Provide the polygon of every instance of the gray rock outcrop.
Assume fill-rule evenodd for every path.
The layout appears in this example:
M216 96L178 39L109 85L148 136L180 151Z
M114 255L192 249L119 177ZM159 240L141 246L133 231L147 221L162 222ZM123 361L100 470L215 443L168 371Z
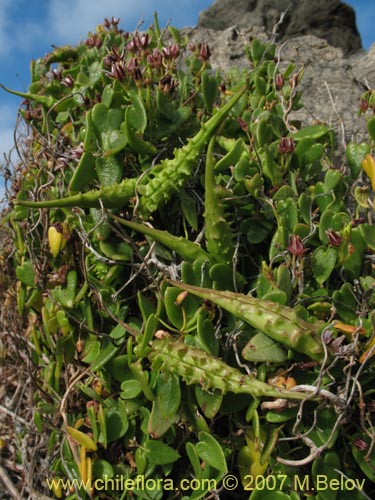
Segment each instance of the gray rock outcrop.
M281 13L285 12L283 20L278 27L279 40L283 40L302 35L313 35L326 40L332 46L341 48L345 54L354 52L362 48L361 39L356 25L355 12L352 7L338 0L222 0L216 0L213 5L200 15L198 26L204 28L208 28L216 30L223 30L234 25L244 29L254 26L263 26L267 33L271 34L275 25L279 21Z
M297 35L305 29L303 24L298 27L298 18L294 16L294 12L290 12L288 27L281 38L285 41L277 43L283 66L295 61L297 68L304 67L304 76L298 87L302 92L303 109L295 113L294 118L300 120L304 126L319 122L327 124L336 132L338 161L345 161L343 157L345 145L352 140L358 142L369 140L364 117L358 115L359 106L361 97L366 90L375 88L375 44L366 52L361 48L359 35L355 26L354 32L358 35L344 47L329 41L327 36L316 36L310 29L309 34ZM253 38L269 40L273 37L271 25L278 21L282 7L291 0L246 0L218 0L206 11L201 14L198 26L188 32L196 43L207 42L212 52L211 65L225 72L234 67L240 68L250 67L245 54L245 45ZM269 5L265 23L253 25L241 9L261 5ZM326 5L326 16L336 5L336 12L345 12L347 6L338 1L316 2L301 0L300 5L309 3L314 6L314 10L319 11L318 4ZM215 29L206 27L212 17L212 12L220 13L215 21ZM349 7L347 18L354 15ZM288 31L294 36L285 36ZM272 10L271 5L279 7ZM341 38L346 38L342 33Z

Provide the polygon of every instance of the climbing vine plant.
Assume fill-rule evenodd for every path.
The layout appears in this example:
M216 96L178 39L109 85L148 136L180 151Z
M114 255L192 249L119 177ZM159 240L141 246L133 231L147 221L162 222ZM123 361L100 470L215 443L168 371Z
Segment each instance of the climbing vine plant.
M369 498L375 483L374 376L374 267L375 231L373 226L375 161L372 155L375 137L374 92L363 94L360 111L368 124L369 142L348 145L346 164L334 165L335 134L323 123L302 128L292 114L304 104L298 87L303 70L283 62L277 46L252 39L246 47L248 69L224 74L211 70L208 44L195 44L171 26L161 31L156 17L147 32L124 33L116 19L107 20L80 45L57 48L31 65L32 81L28 93L10 91L24 98L20 112L30 131L10 189L11 209L3 221L13 233L15 250L9 257L15 270L18 314L25 319L36 388L34 418L36 431L50 436L45 458L49 465L47 482L36 481L35 488L52 490L58 498L104 498L228 498L231 489L237 498L304 499Z

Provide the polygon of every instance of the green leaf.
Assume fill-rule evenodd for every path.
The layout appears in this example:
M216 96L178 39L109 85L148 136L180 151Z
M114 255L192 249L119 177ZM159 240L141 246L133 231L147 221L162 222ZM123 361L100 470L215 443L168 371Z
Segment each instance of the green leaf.
M256 131L256 136L257 142L259 147L263 147L270 142L270 141L272 137L272 130L268 122L270 120L263 118L257 122Z
M364 223L359 226L361 234L364 240L369 248L374 251L375 249L375 226L371 225L367 223Z
M122 163L117 158L113 156L107 157L98 157L95 162L95 167L101 188L109 187L121 182L123 170Z
M197 302L193 297L189 296L186 297L181 304L177 304L177 297L181 294L181 290L177 288L172 287L168 287L165 292L164 299L165 307L167 315L169 320L176 328L181 329L196 312L199 306Z
M156 398L153 402L150 417L148 421L148 426L147 431L150 436L155 439L162 437L170 428L173 425L178 421L178 412L172 415L167 418L163 414L163 410L160 406L160 402Z
M100 341L96 340L96 338L88 338L90 339L86 340L84 349L83 354L82 361L89 364L95 361L95 359L99 356L101 348L101 344Z
M174 462L180 458L180 455L175 449L161 441L153 440L148 440L144 446L146 453L147 459L150 464L160 465L164 465L169 464Z
M367 154L370 152L370 147L367 143L363 143L357 144L352 142L347 145L346 151L346 155L352 177L355 179L358 177L362 169L362 162Z
M284 349L276 342L269 337L260 332L255 335L246 345L242 351L242 355L245 360L253 362L266 362L279 363L283 362L287 359L287 355Z
M113 130L117 130L119 129L124 117L123 111L118 108L112 108L108 109L106 105L102 103L98 103L92 108L91 115L93 125L99 135L106 134Z
M203 470L197 453L196 448L191 442L187 442L186 445L186 451L190 461L193 467L195 479L196 478L198 479L201 478L203 474Z
M298 409L294 407L290 408L286 408L280 411L271 410L266 413L265 417L267 422L276 424L285 422L296 418L298 411Z
M102 253L107 257L114 260L122 262L127 262L131 261L133 253L133 248L127 243L122 241L117 243L107 240L99 242L99 247Z
M308 138L311 139L318 139L322 137L328 133L330 129L324 125L320 124L316 125L314 125L306 127L297 132L293 135L293 138L297 141Z
M333 299L334 306L339 316L344 322L349 324L357 319L357 310L356 293L353 288L352 284L345 282L339 290L335 290L332 295Z
M84 152L81 157L72 177L69 186L69 191L80 191L86 188L89 183L94 179L96 175L95 166L95 159L91 152Z
M134 380L126 380L122 382L121 387L121 395L120 393L121 398L126 399L133 399L137 397L142 391L142 389L141 385L138 380L132 379Z
M97 458L94 462L92 470L93 477L98 478L109 479L113 477L114 475L114 471L112 465L107 461L103 459Z
M337 170L331 169L330 169L326 172L324 182L324 192L328 192L334 189L342 179L342 173Z
M196 450L199 457L209 465L214 468L224 473L228 471L224 453L222 448L216 439L210 434L206 432L202 431L198 434L200 441L196 445Z
M321 285L328 279L335 267L337 258L337 250L331 247L327 248L323 247L320 247L314 251L311 262L313 273L317 281Z
M372 140L375 140L375 117L373 117L369 119L367 123L367 129L369 133Z
M352 438L352 443L351 448L353 456L358 465L362 471L367 477L371 481L375 484L375 470L374 466L375 460L375 448L372 449L370 456L366 459L368 452L368 448L370 445L369 438L363 433L361 434L357 433ZM365 449L360 449L358 445L355 444L357 440L365 444Z
M222 172L226 171L229 167L236 165L244 151L244 144L243 140L239 137L234 143L231 150L222 158L214 165L214 169L215 173ZM246 165L248 168L248 160Z
M267 91L267 85L266 81L263 77L256 75L255 74L254 80L254 84L256 92L261 95L266 95Z
M219 347L219 342L216 338L215 333L215 329L212 322L209 318L205 318L203 314L199 314L197 324L197 336L202 346L206 351L212 353L210 354L218 355Z
M35 274L32 266L30 262L29 261L25 261L21 266L17 266L16 269L16 275L19 280L23 284L30 287L34 286L35 282Z
M212 76L207 70L202 73L202 93L204 102L208 112L211 113L218 94L218 85L215 76Z
M313 163L321 159L323 155L324 151L324 145L319 143L315 143L306 151L305 156L305 162L308 163Z
M174 415L180 406L181 398L180 381L178 376L172 373L162 373L158 375L156 383L156 397L159 403L160 410L163 417L170 417Z
M103 348L102 348L100 353L91 366L91 370L94 372L98 370L103 366L118 352L119 349L120 348L111 343L109 343Z
M107 441L108 443L116 441L125 435L128 429L129 425L126 409L125 402L119 399L117 405L111 408L105 409L105 414L107 434Z
M132 106L128 106L125 113L125 120L121 126L121 131L126 135L129 145L133 148L134 152L144 155L154 155L158 152L155 146L149 142L144 140L142 136L143 134L136 133L136 132L131 123L131 118L133 110Z
M314 145L315 143L314 139L312 138L307 137L300 140L296 145L294 153L298 160L298 161L300 168L303 164L303 161L306 154Z
M189 224L194 230L198 230L198 219L197 204L195 200L190 196L183 192L181 199L181 208L184 216Z
M313 462L312 469L312 473L314 482L316 487L318 486L316 479L317 476L324 477L329 485L333 479L337 484L340 476L339 472L340 468L340 460L337 454L333 452L329 451L324 454L324 457L319 457ZM317 487L317 491L319 491L319 496L321 500L335 500L337 497L337 490L333 490L330 488L326 490L318 488Z
M132 374L130 369L127 364L127 355L122 355L111 358L106 365L106 371L108 371L116 381L122 382L131 378L132 378Z
M129 110L129 121L131 126L137 131L142 134L144 133L147 126L147 116L144 104L139 94L135 91L129 92L132 104Z
M343 263L343 268L347 273L349 278L353 280L357 278L363 265L363 256L367 246L362 234L360 227L356 227L351 230L350 244L348 246L348 251Z
M220 409L223 398L222 392L217 390L212 392L208 392L203 389L197 384L195 387L195 395L198 403L204 415L208 418L214 418Z
M238 273L233 277L233 270L231 265L223 263L218 263L211 266L209 272L209 276L213 282L212 285L213 289L224 290L234 290L234 279L238 288L241 288L245 283L244 278Z
M315 428L310 431L309 435L310 439L314 442L316 446L327 446L330 450L334 445L336 440L339 433L339 431L337 428L330 442L327 445L327 442L332 433L332 422L336 418L335 410L330 407L321 409L321 410L317 416L317 424Z

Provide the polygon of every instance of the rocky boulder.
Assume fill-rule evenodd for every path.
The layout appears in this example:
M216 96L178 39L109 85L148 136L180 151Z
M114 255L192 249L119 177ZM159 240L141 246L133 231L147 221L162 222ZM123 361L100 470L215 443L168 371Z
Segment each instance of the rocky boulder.
M327 124L335 131L337 140L337 163L344 161L345 146L351 141L359 142L368 140L366 121L358 112L361 97L366 90L375 88L375 43L367 53L360 47L360 39L356 28L352 9L339 1L314 2L301 0L300 5L295 11L289 10L289 18L283 35L284 41L277 42L281 68L293 61L298 68L304 67L304 75L298 87L302 91L304 108L297 112L293 118L300 120L304 126L321 122ZM265 40L273 39L272 28L280 15L280 11L292 0L262 0L239 0L235 2L231 0L218 0L206 11L201 14L198 27L191 30L186 30L196 43L207 42L212 52L211 61L212 66L225 72L234 67L243 69L249 65L245 53L245 46L254 38ZM317 17L324 12L327 17L326 21L321 23L321 29L330 24L327 19L332 19L333 11L337 13L336 24L332 24L331 35L337 27L338 19L342 19L342 42L346 38L344 27L352 32L352 42L347 41L345 47L328 40L323 34L319 37L307 29L308 22L312 25L313 13L304 19L295 13L301 12L302 5L312 4ZM293 33L293 38L286 37L286 32ZM215 28L205 27L212 22ZM262 14L265 21L260 23ZM354 53L350 48L358 48ZM354 21L354 27L348 20ZM320 29L316 24L316 31ZM306 30L304 35L299 34Z
M362 45L360 36L356 26L355 12L352 7L338 0L231 0L216 0L213 5L201 14L199 20L199 27L217 30L223 30L232 26L244 29L254 26L264 27L269 36L280 19L281 14L285 12L282 22L278 26L277 32L280 40L284 40L303 35L313 35L326 40L332 46L341 48L344 54L349 54L361 49Z

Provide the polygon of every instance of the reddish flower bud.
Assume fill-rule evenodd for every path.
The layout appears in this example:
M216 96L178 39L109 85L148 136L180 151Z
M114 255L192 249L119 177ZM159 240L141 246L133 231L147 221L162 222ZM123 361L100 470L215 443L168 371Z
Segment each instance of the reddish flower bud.
M148 57L147 60L150 65L154 68L161 68L163 64L162 55L162 54L159 50L155 48L152 52Z
M360 101L360 111L361 113L365 113L367 110L369 106L369 104L367 100L362 98Z
M342 240L341 236L337 234L334 230L330 229L326 231L326 234L329 241L329 244L336 247L340 246Z
M127 45L127 49L131 52L136 52L137 48L136 38L134 36L131 41L129 41Z
M140 47L143 48L147 48L150 42L149 35L146 33L140 38L139 43Z
M244 120L240 117L237 118L237 123L239 124L243 131L244 130L246 133L248 130L248 125L245 120Z
M352 444L358 449L362 451L366 450L368 447L367 443L363 440L359 438L358 438L354 440Z
M221 82L219 86L220 91L224 94L225 94L226 90L226 86L225 82Z
M290 243L288 249L290 253L295 256L302 256L305 252L306 250L300 237L301 236L295 235L297 234L292 234L290 238Z
M361 218L356 218L352 219L351 223L352 225L352 227L356 227L366 222L366 219L363 217L359 217Z
M292 88L296 87L298 85L299 81L299 75L300 74L296 73L289 79L289 82Z
M63 85L67 87L72 87L74 86L74 82L73 78L70 74L63 78L61 82L62 84Z
M85 45L89 47L93 47L100 48L102 44L102 40L101 39L97 34L93 34L86 39L85 44Z
M178 85L178 81L172 78L170 74L167 74L160 80L158 86L161 91L165 94L167 94L170 92L174 91Z
M200 45L199 56L200 60L203 62L207 61L210 57L211 53L210 49L207 43L204 43Z
M285 82L283 76L279 73L278 73L275 78L275 82L276 86L277 89L281 89L284 85Z
M295 143L293 138L289 137L282 137L280 140L278 148L278 152L281 154L291 154L294 152L295 148Z

